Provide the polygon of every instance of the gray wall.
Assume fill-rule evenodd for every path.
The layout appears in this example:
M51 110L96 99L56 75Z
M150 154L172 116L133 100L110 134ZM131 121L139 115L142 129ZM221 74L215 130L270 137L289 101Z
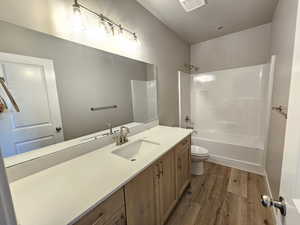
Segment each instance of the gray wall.
M298 1L290 0L280 0L275 12L272 25L272 43L271 54L277 54L274 79L272 106L276 106L280 105L287 106L288 104L290 84L292 63L293 61L294 44L295 36L297 13L297 9ZM266 162L266 168L270 184L274 198L278 197L280 187L281 171L285 136L286 122L285 118L276 112L272 112L270 126L269 141Z
M269 62L270 58L269 54L270 50L271 36L271 24L267 24L227 35L221 37L196 44L191 46L191 63L199 67L200 72L206 72L226 69L253 65L262 64Z
M1 1L0 6L0 20L6 21L70 40L74 40L109 52L112 52L154 64L158 66L159 92L159 118L161 124L173 126L178 124L178 103L177 72L185 63L189 63L190 51L188 43L182 40L172 31L134 0L84 0L84 3L96 11L109 16L117 22L127 26L138 34L141 45L136 52L123 51L115 46L109 45L98 41L88 42L83 38L72 35L69 21L70 17L72 1L68 0L28 0L24 1L16 0L11 0L7 1Z
M47 58L53 60L56 75L58 92L61 109L64 134L66 140L101 130L106 129L108 122L117 125L132 122L133 118L131 92L130 80L146 80L147 72L147 64L92 48L61 39L4 22L0 22L0 51L5 52L36 57ZM90 107L106 106L108 105L118 105L118 109L113 109L94 112L90 111Z

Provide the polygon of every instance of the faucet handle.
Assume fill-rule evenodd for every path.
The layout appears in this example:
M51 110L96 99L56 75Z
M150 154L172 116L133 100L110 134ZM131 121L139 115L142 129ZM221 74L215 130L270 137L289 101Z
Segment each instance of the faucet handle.
M129 140L128 139L127 137L128 133L130 133L130 129L129 128L125 126L121 126L120 129L120 135L123 143L125 143ZM124 131L124 130L126 130L125 134Z
M129 128L125 126L121 126L120 129L120 133L123 134L123 130L125 129L126 131L125 135L128 135L126 134L130 133L130 129Z
M113 139L115 140L117 145L120 145L125 143L128 142L128 138L127 137L128 133L130 133L130 132L129 128L125 126L121 126L120 129L121 130L117 133L113 135ZM126 132L123 131L126 130Z

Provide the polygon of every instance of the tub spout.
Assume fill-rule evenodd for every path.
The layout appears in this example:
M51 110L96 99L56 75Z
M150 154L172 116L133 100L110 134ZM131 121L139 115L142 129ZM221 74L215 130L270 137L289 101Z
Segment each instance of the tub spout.
M199 133L193 128L195 127L187 126L186 129L192 129L193 130L192 134L196 134L195 135Z

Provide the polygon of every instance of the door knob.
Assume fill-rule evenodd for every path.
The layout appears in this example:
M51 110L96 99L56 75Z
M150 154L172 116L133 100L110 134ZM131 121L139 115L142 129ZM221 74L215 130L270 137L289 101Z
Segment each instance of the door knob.
M269 196L265 195L262 195L261 198L261 202L264 207L268 208L274 206L276 208L278 208L283 216L286 216L287 211L286 206L286 204L284 198L280 196L278 201L276 201L272 200Z
M61 127L56 127L56 132L58 133L63 129Z

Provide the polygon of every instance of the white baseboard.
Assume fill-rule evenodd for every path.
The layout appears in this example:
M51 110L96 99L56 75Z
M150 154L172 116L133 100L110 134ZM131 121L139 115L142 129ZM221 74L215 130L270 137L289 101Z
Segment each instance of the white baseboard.
M249 172L265 176L265 170L263 166L261 165L245 161L239 160L234 159L217 155L213 154L210 154L208 161L218 164L230 167L235 168Z

